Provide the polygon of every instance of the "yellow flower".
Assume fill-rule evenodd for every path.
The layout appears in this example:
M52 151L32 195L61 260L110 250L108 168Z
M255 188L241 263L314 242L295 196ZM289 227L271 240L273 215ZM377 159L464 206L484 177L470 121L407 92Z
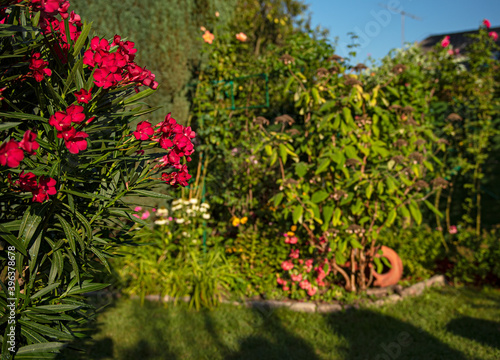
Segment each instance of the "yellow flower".
M239 226L240 222L240 219L236 217L235 216L232 220L232 225L236 227Z
M292 225L291 227L291 231L296 231L297 230L297 226L296 225Z
M246 216L240 219L240 222L243 226L248 220L248 219Z
M290 236L294 236L296 234L294 232L290 231L286 233L288 234L286 235Z

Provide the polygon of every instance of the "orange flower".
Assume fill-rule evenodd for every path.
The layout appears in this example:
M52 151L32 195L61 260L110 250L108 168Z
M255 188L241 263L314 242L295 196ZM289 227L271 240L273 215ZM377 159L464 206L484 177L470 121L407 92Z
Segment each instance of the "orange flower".
M241 32L237 34L236 35L236 39L242 42L245 42L247 39L247 35L242 32Z
M209 44L213 44L212 43L214 39L214 36L210 31L206 30L202 37L205 42Z

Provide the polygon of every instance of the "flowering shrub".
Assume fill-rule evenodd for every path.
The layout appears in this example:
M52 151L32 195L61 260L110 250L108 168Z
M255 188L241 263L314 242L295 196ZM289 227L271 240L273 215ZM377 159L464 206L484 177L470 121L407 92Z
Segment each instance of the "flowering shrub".
M2 253L0 258L2 269L15 268L15 274L8 283L3 274L1 281L9 287L0 294L0 315L13 314L13 322L0 324L0 334L8 335L14 325L15 336L2 336L4 358L29 356L33 358L51 358L70 341L80 335L82 324L90 314L89 307L80 294L101 289L108 285L94 282L95 275L107 269L114 244L131 239L131 234L121 229L134 222L145 224L145 217L138 217L122 199L126 196L171 197L149 190L153 185L165 183L173 187L185 186L190 178L186 164L194 150L192 140L196 135L190 128L180 125L169 114L157 126L144 121L131 130L128 123L135 117L149 113L156 109L145 108L141 100L154 92L158 85L151 72L135 63L135 44L116 36L110 41L97 37L89 38L90 28L75 12L69 12L69 2L60 0L48 1L5 1L6 9L0 13L0 34L3 44L0 56L2 94L0 121L0 246L13 254Z

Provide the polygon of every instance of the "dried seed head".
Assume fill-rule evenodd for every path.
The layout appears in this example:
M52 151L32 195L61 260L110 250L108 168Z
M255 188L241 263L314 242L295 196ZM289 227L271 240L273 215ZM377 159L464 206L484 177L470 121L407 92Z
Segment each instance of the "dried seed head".
M412 159L414 163L421 163L424 159L424 157L421 153L417 152L412 152L408 157L411 161Z
M407 68L406 66L401 64L397 64L392 68L392 72L397 75L403 73Z
M358 63L357 65L353 67L354 70L358 72L364 70L369 68L365 65L361 63Z
M392 105L389 107L389 109L397 111L402 109L403 108L399 105L396 104Z
M322 78L328 76L329 74L328 70L326 68L320 67L322 68L317 69L316 74L319 78Z
M418 180L414 185L414 187L418 189L419 190L424 188L428 188L429 186L429 185L426 181L422 180Z
M426 142L424 139L417 139L419 140L415 141L415 145L418 146L424 145Z
M333 75L338 73L339 70L338 69L336 66L332 66L334 67L331 67L328 69L329 73Z
M402 164L403 163L405 159L404 156L400 155L397 155L393 157L392 157L391 161L392 159L395 163L399 164Z
M295 62L295 60L292 56L288 54L285 54L281 56L280 60L286 65L288 65L294 62Z
M452 114L448 115L447 120L453 122L457 121L461 121L464 119L461 116L455 113L450 113Z
M343 58L341 56L334 54L327 59L327 60L332 61L343 61Z
M445 139L440 138L440 139L437 140L438 145L439 144L442 144L449 145L449 142Z
M399 147L403 147L408 145L407 141L403 139L398 139L395 143L396 146Z
M357 85L361 85L362 83L358 80L351 77L345 77L345 85L352 86Z
M264 117L260 116L259 116L253 120L256 124L261 125L267 126L270 123L269 120Z
M447 181L443 178L442 177L438 177L431 181L431 183L435 189L436 188L441 187L446 188L447 184L448 186L448 181Z
M279 116L275 118L275 122L278 123L285 123L290 126L291 125L296 122L294 120L291 116L290 116L286 114Z
M413 107L409 106L406 106L401 109L405 112L413 112L415 109Z
M285 133L287 133L292 136L295 136L301 134L301 132L297 129L289 129L285 131L287 132Z

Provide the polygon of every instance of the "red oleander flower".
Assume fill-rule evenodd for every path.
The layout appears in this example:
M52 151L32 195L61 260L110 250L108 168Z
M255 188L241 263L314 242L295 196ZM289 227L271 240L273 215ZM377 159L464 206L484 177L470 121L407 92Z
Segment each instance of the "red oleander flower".
M496 42L498 39L498 34L496 32L492 31L487 34Z
M32 72L33 77L34 77L37 82L41 82L46 74L46 76L51 76L52 72L50 69L46 68L49 63L48 62L41 59L41 54L39 53L34 53L31 58L29 67Z
M18 180L14 183L19 186L22 190L32 192L36 190L37 189L37 185L36 176L32 172L26 173L25 174L24 169L19 176L19 180Z
M36 141L37 134L36 134L30 130L28 130L24 133L23 138L19 144L19 147L23 149L27 152L32 155L36 154L35 150L39 149L39 145Z
M139 123L138 123L136 131L132 132L137 140L141 140L141 141L145 140L149 140L150 138L154 133L154 129L152 128L152 124L147 121L143 121Z
M85 119L85 114L83 113L84 109L82 106L78 105L70 105L66 110L67 115L71 117L71 121L78 124L84 121Z
M77 26L82 27L83 25L81 21L81 17L73 11L71 11L69 18L69 20L68 20L70 24L73 24Z
M50 125L55 127L57 131L64 131L69 130L70 126L71 128L71 123L72 119L70 115L66 114L66 112L57 111L55 114L50 117L49 122Z
M78 154L81 151L86 150L88 145L86 140L84 139L88 137L88 134L84 132L79 132L73 131L70 137L63 139L65 140L65 144L70 153L74 154Z
M92 92L92 88L88 91L82 88L79 92L75 92L74 94L76 98L79 103L83 103L88 104L92 97L91 90Z
M23 150L19 147L19 143L12 139L10 141L5 143L0 146L0 165L4 166L6 165L9 167L14 168L19 166L21 161L24 159L24 154Z
M38 188L33 191L33 197L32 201L35 202L39 202L41 203L48 199L48 195L55 195L57 192L55 188L56 182L57 181L49 177L47 178L43 176L39 178L38 184Z
M449 46L450 44L450 36L444 36L446 37L442 40L441 45L444 48Z
M173 172L168 174L163 172L162 176L162 180L166 182L168 184L174 187L176 187L179 185L183 186L187 186L188 185L188 181L191 177L192 176L188 173L187 166L183 165L178 172Z
M488 19L484 19L483 22L483 24L488 30L491 26L491 24L489 20Z

